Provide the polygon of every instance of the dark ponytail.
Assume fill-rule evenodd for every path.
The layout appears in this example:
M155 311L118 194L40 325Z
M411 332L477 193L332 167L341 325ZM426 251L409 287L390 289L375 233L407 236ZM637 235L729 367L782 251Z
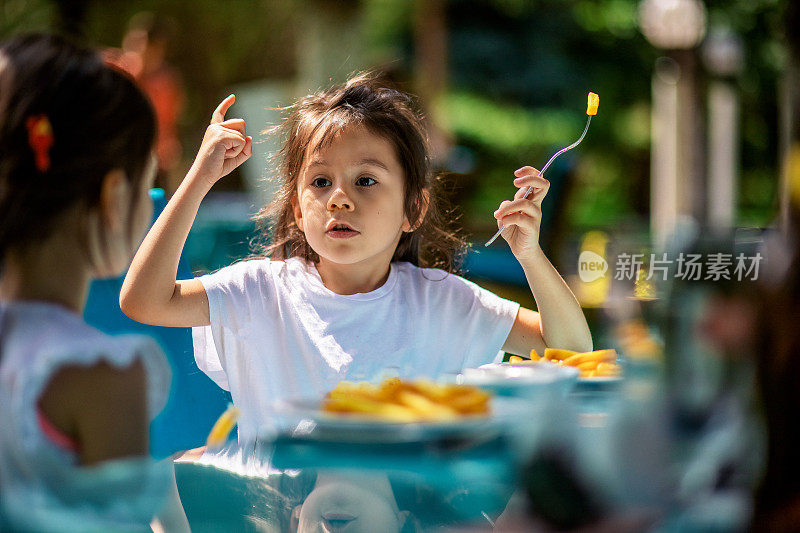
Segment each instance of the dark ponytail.
M154 143L156 127L155 117L150 103L127 75L105 64L97 52L74 45L61 37L37 34L17 37L0 44L0 265L9 248L20 246L46 238L52 232L59 216L71 207L81 204L88 208L98 206L103 178L114 168L122 169L134 190L140 185ZM41 125L43 119L53 135L41 146L31 139L32 123Z

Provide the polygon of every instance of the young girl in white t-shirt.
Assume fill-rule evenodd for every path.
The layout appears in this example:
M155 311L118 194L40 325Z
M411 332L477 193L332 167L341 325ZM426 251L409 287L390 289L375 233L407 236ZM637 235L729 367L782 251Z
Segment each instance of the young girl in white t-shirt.
M577 300L539 247L540 207L550 184L529 166L515 171L516 199L502 203L493 215L507 228L503 235L523 267L540 312L536 313L499 297L454 274L454 259L464 243L445 229L422 120L408 96L362 74L339 86L301 99L279 129L284 136L280 174L283 183L273 203L259 213L260 222L271 221L274 230L263 258L239 262L196 280L176 280L178 258L201 201L215 182L230 170L232 160L251 143L242 120L224 118L234 98L224 100L215 113L195 163L136 254L122 289L121 308L135 320L164 326L194 326L195 358L199 367L224 389L230 390L234 403L241 409L240 438L254 437L259 427L270 422L276 400L303 397L319 397L342 380L373 380L389 367L402 377L439 375L492 361L500 350L523 356L547 346L584 351L592 349L591 336ZM210 149L212 140L221 134L237 138L227 151ZM522 199L528 186L536 192Z

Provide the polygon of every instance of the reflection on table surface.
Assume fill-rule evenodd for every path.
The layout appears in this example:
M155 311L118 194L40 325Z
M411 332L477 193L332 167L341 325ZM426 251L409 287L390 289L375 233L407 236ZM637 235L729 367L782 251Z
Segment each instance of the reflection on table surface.
M618 382L576 385L572 391L550 395L538 395L496 405L525 406L525 411L509 411L513 416L497 416L486 424L466 424L426 431L397 425L393 431L366 432L351 423L344 432L304 417L276 431L266 432L256 442L229 441L222 449L176 464L176 480L192 531L361 532L490 531L738 531L748 522L749 495L742 484L719 485L719 475L737 451L731 444L742 422L732 410L697 437L675 436L670 401L651 374L630 367L627 378Z
M206 452L197 461L176 463L176 475L182 500L193 531L340 531L357 532L449 530L456 527L491 531L498 519L512 524L516 514L526 515L526 509L507 508L515 492L537 491L537 484L566 483L569 501L549 503L555 506L540 513L555 526L571 525L570 513L590 517L598 514L601 505L588 496L588 488L573 467L572 461L585 461L570 452L582 431L602 433L607 424L619 387L608 387L575 393L511 401L497 399L510 416L498 416L485 424L466 424L382 433L380 438L363 439L364 431L335 432L323 425L309 431L308 420L300 420L284 430L267 434L256 442L240 443L233 441L214 453ZM592 446L598 456L590 460L607 462L600 447Z

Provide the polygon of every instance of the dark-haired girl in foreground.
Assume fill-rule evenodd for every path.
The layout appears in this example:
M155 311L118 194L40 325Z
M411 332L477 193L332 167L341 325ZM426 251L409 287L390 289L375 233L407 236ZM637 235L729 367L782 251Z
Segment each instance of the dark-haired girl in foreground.
M14 38L0 45L0 295L0 531L150 531L152 521L173 530L186 527L174 487L171 462L151 460L148 453L148 424L166 402L170 370L159 347L149 338L131 335L111 337L87 325L81 318L91 278L118 275L125 270L150 221L152 209L148 193L157 166L153 156L155 117L147 100L128 77L105 65L94 52L80 48L54 36L34 35Z

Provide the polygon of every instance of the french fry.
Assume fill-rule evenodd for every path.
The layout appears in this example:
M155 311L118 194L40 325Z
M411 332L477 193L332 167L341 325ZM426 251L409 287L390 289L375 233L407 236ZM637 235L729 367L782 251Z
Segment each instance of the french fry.
M535 349L531 349L530 354L530 359L533 361L537 361L541 359L541 357Z
M378 390L359 384L349 384L342 387L338 387L329 393L329 397L332 399L345 399L362 398L369 399L373 398L377 395Z
M422 419L442 420L455 419L459 413L455 410L445 405L437 403L418 393L408 390L406 390L399 393L398 399L400 403L410 408Z
M571 356L564 360L564 364L571 366L578 366L583 363L593 361L597 362L597 356L586 353L574 354L576 355Z
M611 377L619 376L621 373L621 369L618 364L614 363L603 362L598 364L596 370L596 376Z
M513 355L509 357L508 363L512 365L529 365L534 364L541 359L526 359L519 356Z
M598 362L596 361L591 361L591 360L579 364L574 366L576 366L582 371L596 370L598 367Z
M225 442L236 423L240 414L240 409L230 404L224 413L218 418L208 436L206 445L211 448L221 446Z
M598 110L599 104L599 97L596 93L590 92L587 98L587 112L586 110L587 115L596 115Z
M544 357L549 360L564 360L571 356L579 352L569 350L549 348L545 348Z
M402 422L412 422L418 419L417 413L413 410L400 405L388 403L384 403L364 398L355 399L355 398L327 399L323 405L324 410L330 412L363 414L372 415L372 418L391 421Z
M395 377L386 379L381 383L379 387L380 393L380 397L386 401L390 401L396 397L402 386L400 379Z
M564 360L564 363L571 366L577 366L582 363L590 361L603 362L603 361L612 362L616 360L616 351L612 349L606 350L599 350L591 352L582 353L578 353Z
M456 405L464 405L471 409L473 405L484 404L488 403L490 396L489 394L477 388L464 386L443 384L437 384L433 382L422 380L404 384L403 387L421 394L435 402L444 404L455 408Z
M490 396L482 391L477 391L476 389L475 393L467 394L463 394L451 400L449 405L460 413L466 415L485 414L489 414L489 402Z
M617 357L617 353L615 349L604 349L602 350L598 350L588 353L593 354L597 354L603 361L612 362L616 361Z

